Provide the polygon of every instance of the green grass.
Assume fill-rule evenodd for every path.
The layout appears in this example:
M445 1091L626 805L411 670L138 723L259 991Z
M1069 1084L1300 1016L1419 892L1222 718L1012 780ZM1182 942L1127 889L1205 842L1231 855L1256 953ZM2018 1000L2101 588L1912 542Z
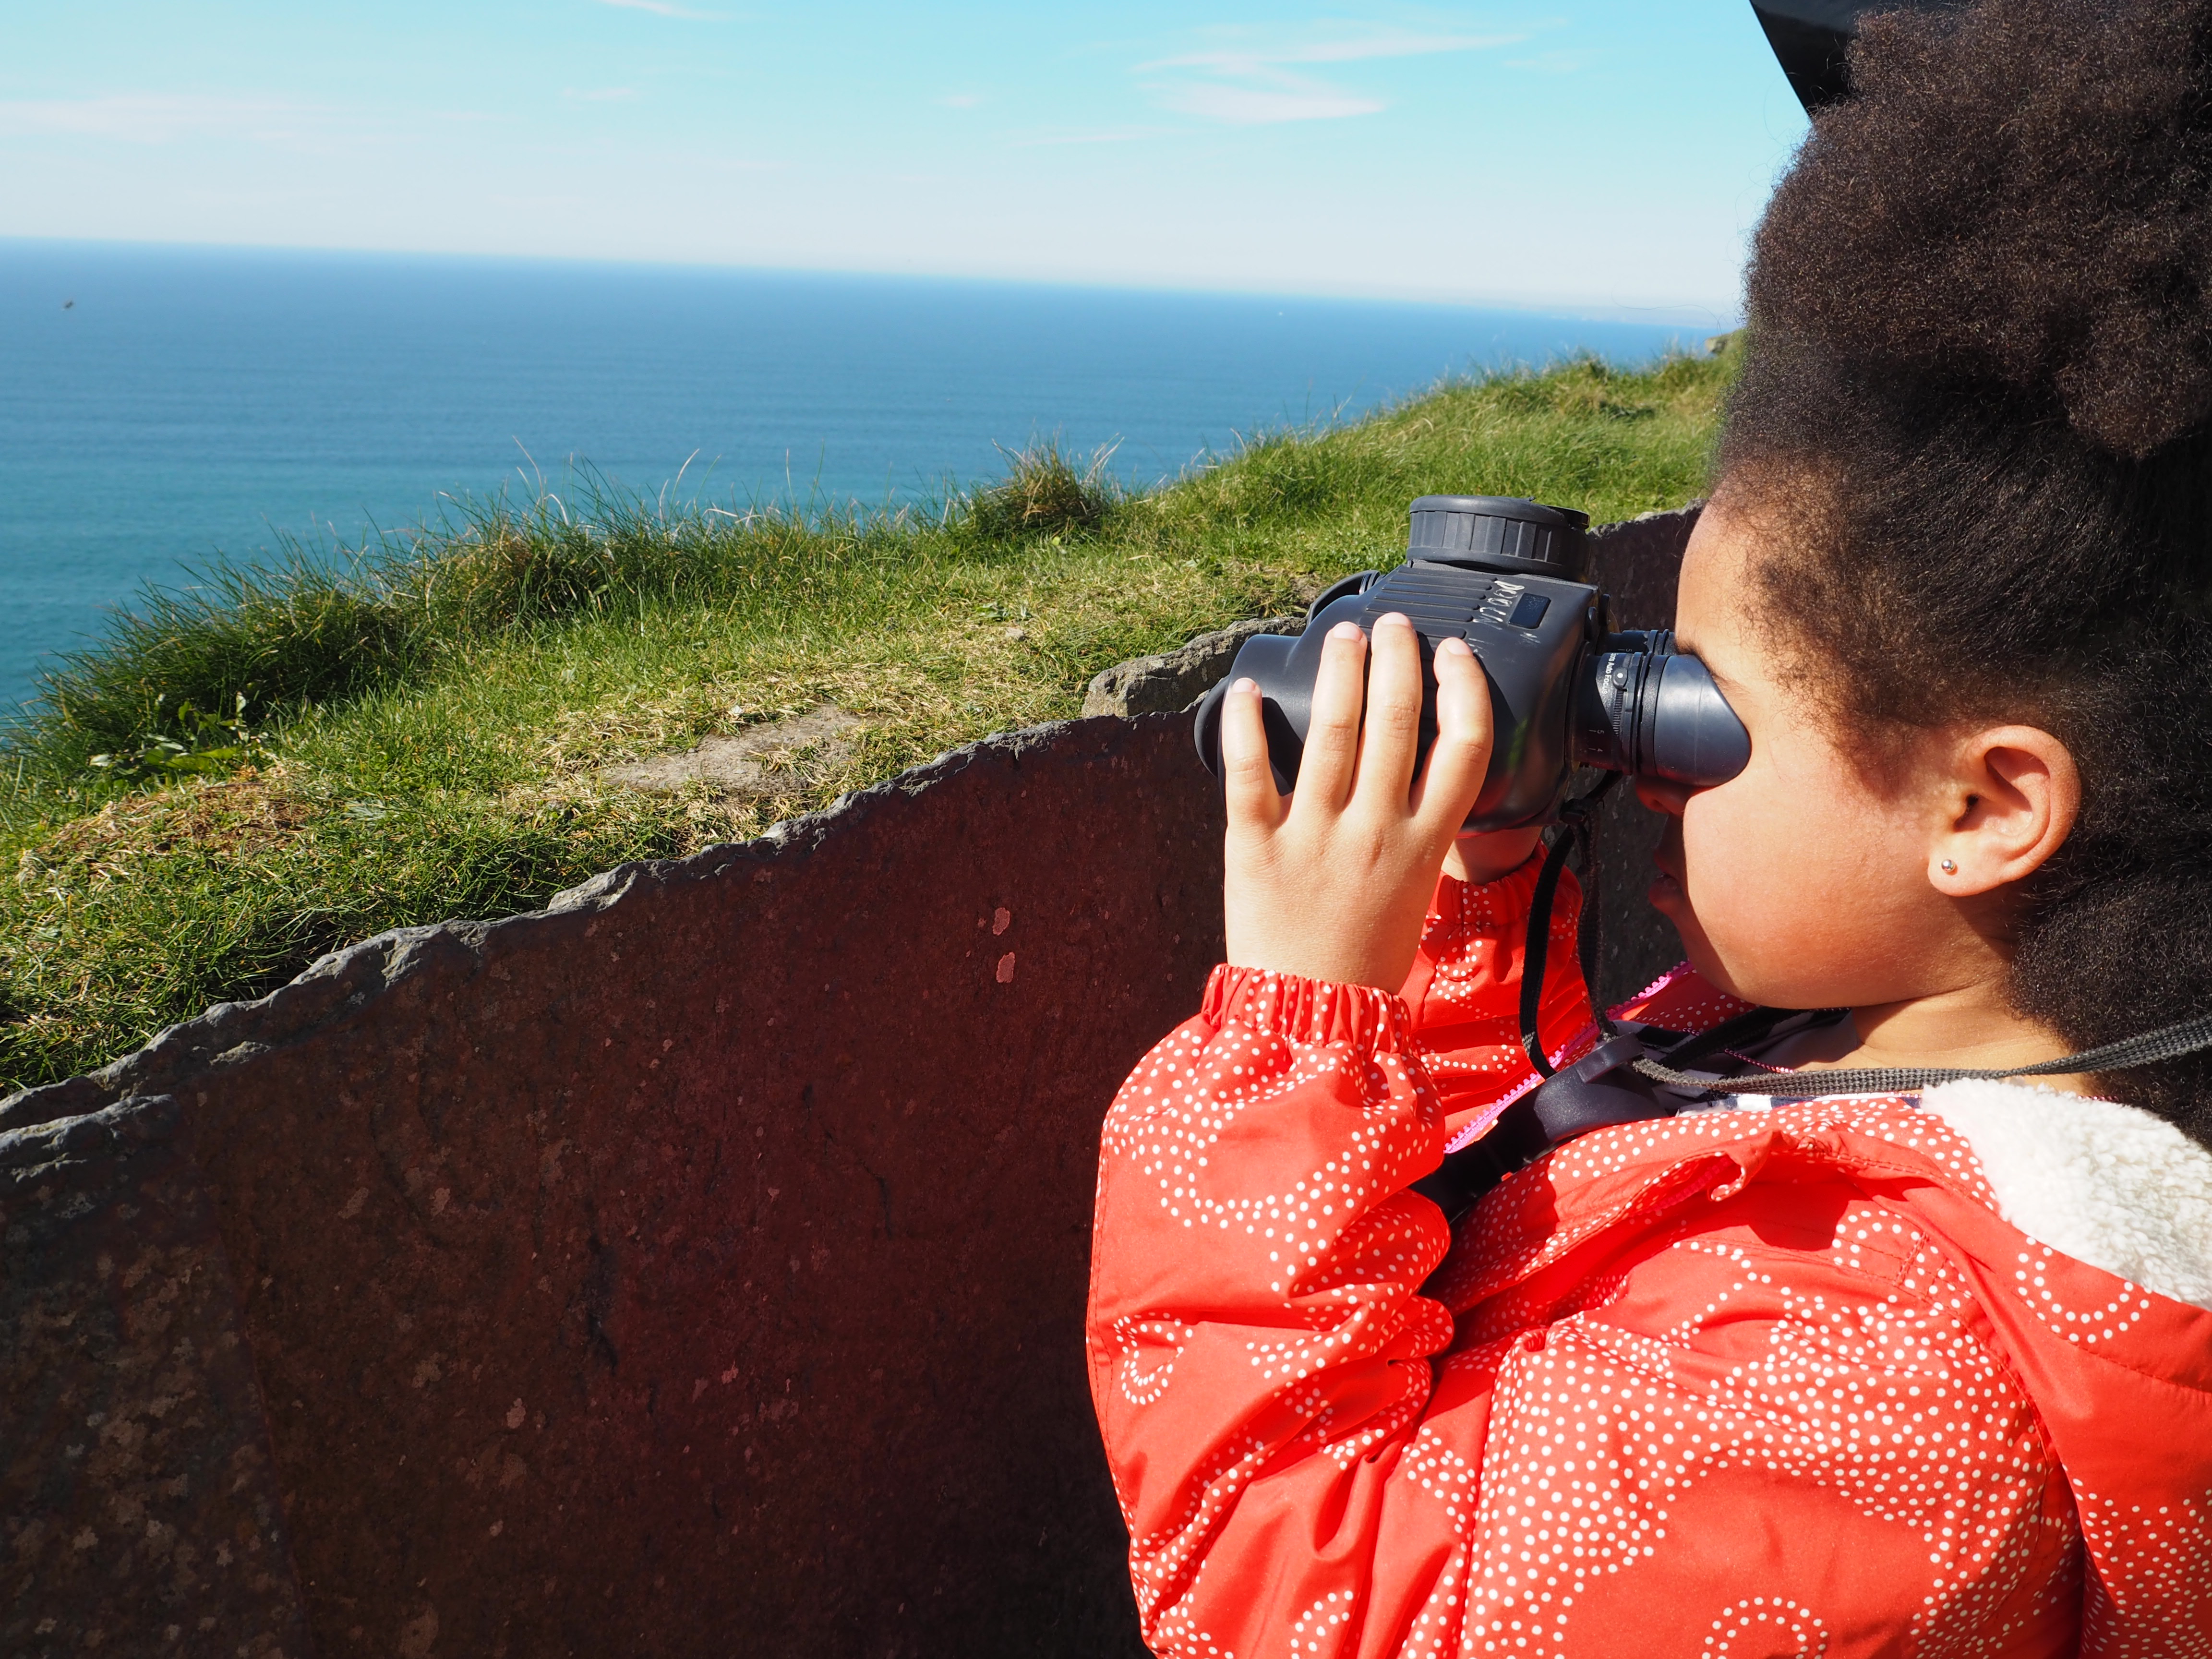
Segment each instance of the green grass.
M525 910L602 867L733 839L988 732L1073 714L1097 670L1240 617L1292 609L1335 575L1401 556L1409 498L1425 492L1510 493L1582 506L1599 522L1680 503L1701 488L1725 365L1682 358L1632 375L1590 363L1450 385L1360 423L1265 436L1160 489L1133 495L1048 447L1012 458L1005 479L921 512L821 516L705 507L663 514L649 499L485 507L333 568L303 556L266 574L218 569L191 593L147 592L100 645L64 664L26 722L1 738L0 878L0 1091L100 1065L215 1000L261 995L325 951L390 927ZM826 773L794 767L775 797L734 805L705 793L645 795L603 781L605 766L811 708L829 700L866 721L854 754Z

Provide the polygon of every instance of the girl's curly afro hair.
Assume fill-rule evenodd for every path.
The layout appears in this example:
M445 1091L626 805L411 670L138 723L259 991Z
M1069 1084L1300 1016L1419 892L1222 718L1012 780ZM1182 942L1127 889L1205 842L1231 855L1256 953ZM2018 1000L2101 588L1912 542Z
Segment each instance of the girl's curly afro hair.
M2074 836L2031 884L2014 928L2011 994L2020 1009L2082 1048L2212 1010L2212 4L2179 0L1986 0L1967 9L1869 18L1851 55L1853 98L1823 112L1759 230L1747 287L1748 349L1718 455L1719 483L1774 503L1787 527L1756 577L1768 633L1844 723L1875 740L1970 720L2033 722L2066 741L2084 773L2085 807ZM2168 1117L2212 1146L2212 1061L2200 1056L2112 1075L2103 1086Z

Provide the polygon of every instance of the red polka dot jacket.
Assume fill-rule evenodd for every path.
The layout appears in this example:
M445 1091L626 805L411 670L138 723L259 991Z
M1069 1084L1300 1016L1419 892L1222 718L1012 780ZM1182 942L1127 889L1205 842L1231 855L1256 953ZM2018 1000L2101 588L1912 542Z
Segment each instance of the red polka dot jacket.
M1439 1210L1407 1187L1439 1163L1448 1114L1480 1126L1531 1073L1516 1039L1518 971L1534 866L1482 889L1444 879L1403 994L1218 968L1198 1016L1164 1039L1127 1080L1103 1127L1088 1336L1093 1397L1131 1540L1131 1571L1146 1638L1162 1655L1743 1656L2212 1654L2212 1313L2141 1283L2212 1261L2212 1158L2156 1139L2167 1127L2123 1106L2144 1170L2204 1177L2176 1246L2134 1278L2045 1243L2081 1216L2021 1176L2021 1205L2057 1217L2039 1239L2008 1220L1988 1174L2065 1142L2083 1102L1999 1085L1953 1085L2004 1110L1863 1097L1710 1111L1588 1134L1494 1190L1449 1237ZM1544 1000L1546 1042L1572 1051L1589 1016L1571 945L1572 893L1565 894ZM1632 1008L1693 1030L1741 1006L1679 975ZM2100 1182L2128 1163L2125 1150L2088 1156Z

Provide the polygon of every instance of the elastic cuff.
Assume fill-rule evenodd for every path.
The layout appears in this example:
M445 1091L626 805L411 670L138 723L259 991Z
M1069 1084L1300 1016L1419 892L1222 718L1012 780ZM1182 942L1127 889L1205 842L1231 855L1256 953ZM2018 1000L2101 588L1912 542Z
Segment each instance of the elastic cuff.
M1547 849L1540 844L1522 865L1486 884L1464 883L1445 872L1440 878L1441 888L1486 896L1500 915L1525 915L1531 905ZM1559 895L1554 902L1554 916L1574 915L1578 911L1581 894L1572 869L1562 872Z
M1411 1022L1407 1007L1398 995L1370 986L1335 983L1224 963L1215 967L1206 990L1200 1017L1218 1030L1231 1023L1277 1035L1288 1042L1304 1044L1346 1043L1380 1054L1411 1051Z

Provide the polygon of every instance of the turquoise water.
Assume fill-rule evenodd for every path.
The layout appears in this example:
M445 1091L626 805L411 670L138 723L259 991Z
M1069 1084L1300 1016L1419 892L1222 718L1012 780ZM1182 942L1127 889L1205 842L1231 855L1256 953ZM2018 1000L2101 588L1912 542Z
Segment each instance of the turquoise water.
M572 489L581 462L631 488L731 500L885 504L994 474L1001 446L1053 434L1078 452L1111 441L1123 477L1150 483L1255 430L1361 412L1453 372L1588 349L1630 363L1705 331L1455 307L894 277L0 240L0 711L29 696L42 656L84 645L143 582L186 586L194 561L264 556L287 534L328 547L438 516L446 496Z

